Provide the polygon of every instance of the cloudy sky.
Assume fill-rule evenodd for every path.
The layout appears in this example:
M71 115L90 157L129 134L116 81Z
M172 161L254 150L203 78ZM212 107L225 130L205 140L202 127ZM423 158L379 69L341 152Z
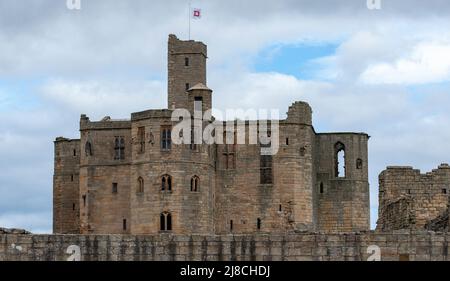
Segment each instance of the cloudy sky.
M191 38L208 44L208 86L214 90L214 105L218 108L278 108L283 114L294 100L307 101L313 107L315 131L346 131L367 132L371 137L369 145L372 227L376 223L378 174L386 165L412 165L426 172L445 162L450 162L450 3L446 0L381 0L381 10L368 10L366 0L279 1L257 0L193 0L191 5L202 9L203 18L192 22ZM131 112L166 107L166 47L168 34L173 33L186 40L188 36L188 1L108 0L81 0L81 10L68 10L65 0L0 0L0 226L25 228L38 233L52 232L52 218L53 139L58 136L77 138L79 117L82 112L97 120L108 114L114 118L128 118Z

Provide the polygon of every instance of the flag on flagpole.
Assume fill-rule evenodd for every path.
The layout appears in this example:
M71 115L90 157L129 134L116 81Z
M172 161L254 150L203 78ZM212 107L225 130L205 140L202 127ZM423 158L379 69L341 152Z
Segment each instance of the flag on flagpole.
M200 19L202 15L201 10L201 9L196 8L192 8L191 14L193 19Z

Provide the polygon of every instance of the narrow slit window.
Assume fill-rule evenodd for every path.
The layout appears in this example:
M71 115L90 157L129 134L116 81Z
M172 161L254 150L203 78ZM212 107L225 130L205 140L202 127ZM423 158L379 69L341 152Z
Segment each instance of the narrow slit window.
M139 127L138 130L138 135L139 149L139 153L144 153L145 151L145 127Z

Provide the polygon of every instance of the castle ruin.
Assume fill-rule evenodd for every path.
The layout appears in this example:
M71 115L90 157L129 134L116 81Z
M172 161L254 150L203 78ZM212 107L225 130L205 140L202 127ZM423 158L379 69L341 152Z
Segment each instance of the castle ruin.
M168 41L168 108L132 113L130 120L116 120L106 117L100 121L91 121L85 114L80 117L80 139L56 138L55 146L53 231L57 234L158 234L162 233L185 234L250 234L255 233L278 234L303 231L342 232L369 231L368 135L364 133L317 133L312 124L312 109L306 102L295 102L289 108L286 119L279 121L279 151L273 155L261 155L262 144L205 144L178 145L171 142L172 130L177 123L171 119L174 109L188 109L192 114L197 103L203 112L212 108L212 90L207 87L206 67L207 47L201 42L180 40L171 34ZM229 122L222 121L223 125L215 127L215 134L236 140L236 130L229 130ZM201 120L202 130L213 122ZM245 131L249 130L246 120Z

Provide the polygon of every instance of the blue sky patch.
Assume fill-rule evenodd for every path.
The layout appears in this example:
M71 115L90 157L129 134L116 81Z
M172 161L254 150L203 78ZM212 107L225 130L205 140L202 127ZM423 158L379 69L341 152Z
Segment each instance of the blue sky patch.
M322 44L300 43L299 44L279 45L272 45L262 50L258 55L255 61L254 67L254 71L259 72L277 72L294 76L299 79L306 80L316 78L315 75L322 66L314 62L316 59L334 55L339 44L334 44L328 43Z

